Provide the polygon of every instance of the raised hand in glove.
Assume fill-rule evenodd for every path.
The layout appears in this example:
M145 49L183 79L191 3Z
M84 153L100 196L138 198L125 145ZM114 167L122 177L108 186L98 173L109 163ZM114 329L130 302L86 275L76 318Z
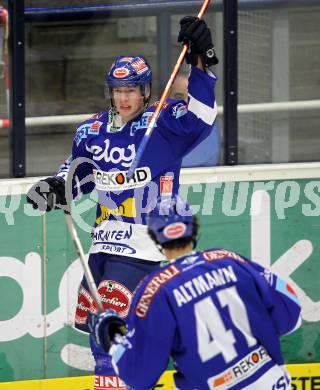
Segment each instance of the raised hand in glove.
M212 42L211 34L210 30L205 22L196 17L192 16L186 16L180 20L180 24L181 28L178 37L178 42L186 44L190 44L189 49L186 55L185 59L187 63L196 66L198 63L198 57L200 57L204 66L209 66L217 64L219 61L215 54L214 46Z
M27 202L32 204L33 208L42 211L50 211L54 208L62 208L58 206L66 206L65 191L65 183L63 179L58 177L49 177L36 183L27 193Z
M112 309L108 309L107 311L95 314L89 313L88 320L88 325L91 334L96 344L102 347L104 351L108 353L112 342L117 334L122 335L126 334L126 324L124 320L119 315L116 311Z

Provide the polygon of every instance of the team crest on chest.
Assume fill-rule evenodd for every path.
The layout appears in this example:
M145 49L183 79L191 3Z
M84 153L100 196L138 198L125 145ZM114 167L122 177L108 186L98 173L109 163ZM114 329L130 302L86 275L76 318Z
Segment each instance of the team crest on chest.
M132 123L131 126L130 132L130 136L133 136L137 130L146 129L151 121L152 118L154 114L154 112L145 112L138 121Z

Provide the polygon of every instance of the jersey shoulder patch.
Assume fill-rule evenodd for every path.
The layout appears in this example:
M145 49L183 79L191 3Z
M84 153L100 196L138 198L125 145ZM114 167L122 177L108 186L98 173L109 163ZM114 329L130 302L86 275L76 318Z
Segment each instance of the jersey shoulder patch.
M177 119L187 114L188 112L188 106L184 101L180 101L173 105L172 104L171 112L171 116L176 119Z
M104 123L103 113L99 113L101 114L97 114L93 117L87 120L78 126L76 131L75 140L76 146L77 144L78 147L82 140L87 138L91 135L95 136L99 135L100 130Z

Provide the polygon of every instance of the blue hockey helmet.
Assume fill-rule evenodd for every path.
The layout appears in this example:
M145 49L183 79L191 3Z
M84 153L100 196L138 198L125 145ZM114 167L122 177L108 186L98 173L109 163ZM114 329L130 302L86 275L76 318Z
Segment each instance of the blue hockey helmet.
M183 238L190 238L190 240L195 240L194 224L195 218L192 213L191 207L178 195L173 195L173 198L164 198L158 197L156 207L152 210L151 210L147 216L147 221L148 229L154 236L157 242L161 245L171 241Z
M111 98L111 105L114 106L112 99L112 88L139 86L141 87L141 93L144 98L144 104L147 108L151 95L152 73L151 68L147 60L142 56L117 56L115 60L107 74L105 82L106 82L106 89L105 87L106 97Z
M150 84L152 80L152 71L150 66L146 59L142 56L118 56L115 60L108 73L106 79L106 83L109 88L113 88L133 86L141 86Z

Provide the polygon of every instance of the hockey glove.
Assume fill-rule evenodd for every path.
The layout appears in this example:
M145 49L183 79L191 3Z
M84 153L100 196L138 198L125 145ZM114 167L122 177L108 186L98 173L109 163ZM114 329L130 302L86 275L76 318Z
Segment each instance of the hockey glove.
M92 336L96 344L102 347L103 351L104 350L107 354L109 350L114 339L117 334L123 336L126 332L126 324L124 320L119 315L115 310L109 309L104 312L96 313L98 314L89 313L88 320L88 326L90 330Z
M207 26L206 22L197 18L193 16L186 16L180 20L180 24L181 28L178 37L178 42L185 44L189 44L189 50L186 55L185 59L187 63L196 66L198 62L198 57L199 55L204 66L209 66L216 65L219 61L215 53L214 46L212 42L211 34L210 30Z
M59 208L66 205L65 192L65 183L63 179L58 177L49 177L36 183L27 193L27 202L32 204L33 208L42 211L50 211L54 208Z

